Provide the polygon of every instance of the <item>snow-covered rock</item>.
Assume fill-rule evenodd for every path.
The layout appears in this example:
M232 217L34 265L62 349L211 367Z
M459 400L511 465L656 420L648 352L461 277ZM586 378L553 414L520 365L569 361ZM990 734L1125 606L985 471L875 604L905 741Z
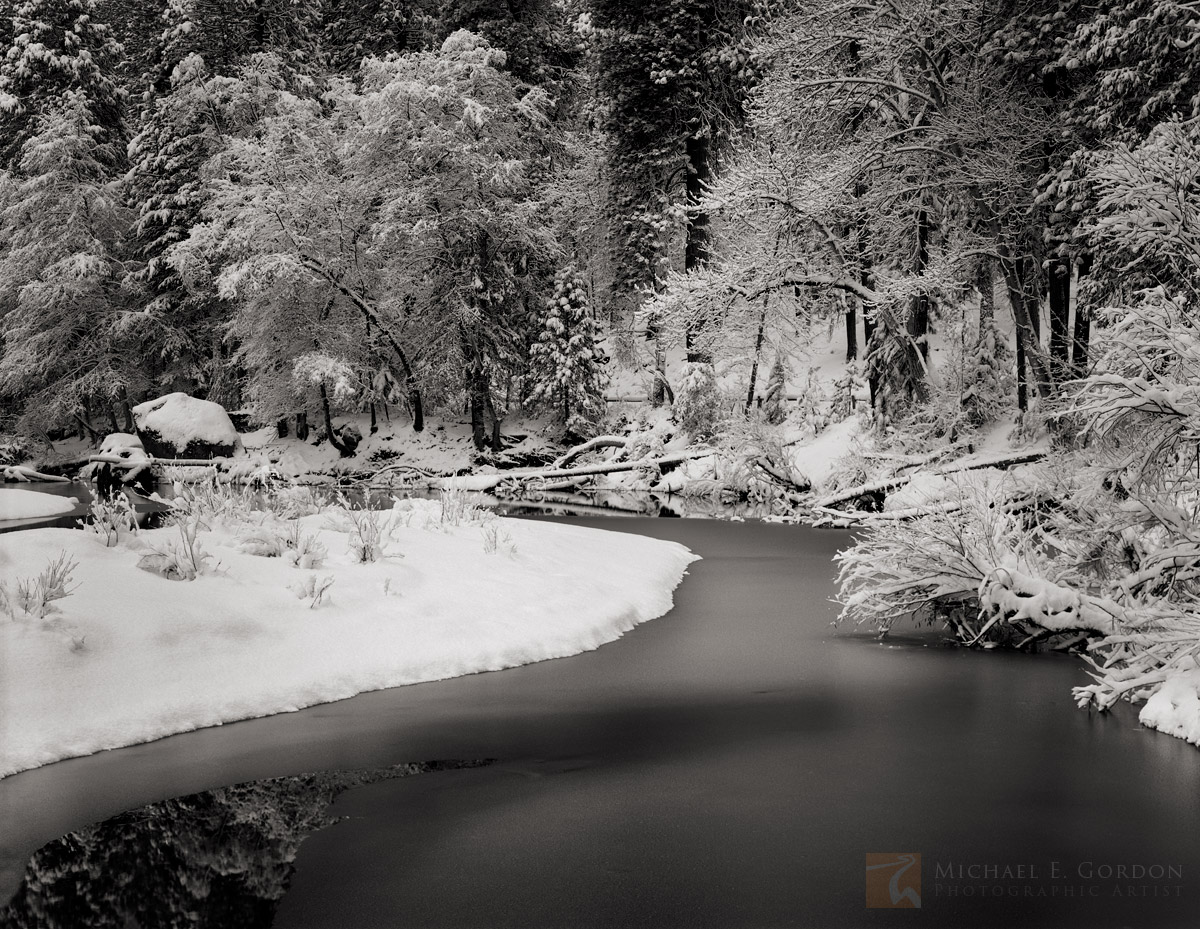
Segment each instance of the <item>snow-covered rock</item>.
M143 460L147 458L143 442L137 435L117 432L105 436L97 452L102 455L109 455L132 461Z
M239 446L238 434L228 414L220 404L191 397L180 391L137 405L133 410L139 436L146 452L157 457L174 458L206 458L231 456Z

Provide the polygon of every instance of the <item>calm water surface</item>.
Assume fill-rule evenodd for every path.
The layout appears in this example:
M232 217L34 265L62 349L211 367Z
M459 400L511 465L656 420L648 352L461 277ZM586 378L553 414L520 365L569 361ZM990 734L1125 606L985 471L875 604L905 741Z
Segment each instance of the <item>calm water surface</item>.
M676 594L676 609L592 653L507 671L374 693L292 714L225 726L63 763L0 780L0 901L12 897L36 848L88 823L151 803L237 783L323 771L372 769L432 759L495 759L487 766L357 782L368 786L303 793L310 805L266 800L258 818L309 809L286 828L286 865L271 864L276 897L257 918L278 927L739 927L979 926L1196 927L1200 918L1200 752L1179 740L1141 729L1127 707L1104 717L1074 709L1069 687L1087 681L1076 658L959 651L918 630L880 644L869 636L835 631L831 557L848 539L843 533L758 524L652 519L571 521L680 541L703 556ZM864 855L913 851L922 854L922 914L865 908ZM1164 879L1103 877L1118 866L1164 867ZM172 924L126 912L117 926ZM227 925L219 913L198 925Z

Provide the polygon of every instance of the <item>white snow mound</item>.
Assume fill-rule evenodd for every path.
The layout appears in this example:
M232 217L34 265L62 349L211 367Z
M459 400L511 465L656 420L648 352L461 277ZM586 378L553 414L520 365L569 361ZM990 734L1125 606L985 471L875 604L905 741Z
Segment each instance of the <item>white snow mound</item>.
M50 494L27 490L0 488L0 521L9 520L34 519L59 515L71 512L80 504L77 498Z
M218 403L198 399L181 392L176 392L135 406L133 412L139 428L143 430L153 430L165 440L181 448L194 441L223 445L237 444L238 434L226 410Z
M1200 747L1200 668L1169 677L1147 701L1138 716L1142 724L1185 740Z
M329 553L314 571L294 566L296 559L248 554L265 546L239 542L237 529L216 525L199 533L199 546L213 557L208 570L192 581L171 580L135 567L141 555L165 549L180 538L176 527L141 532L108 549L96 535L65 529L41 529L0 535L0 558L6 580L35 576L63 551L77 562L69 587L74 593L51 604L61 610L43 618L0 616L0 777L56 761L213 725L289 711L373 690L503 668L590 651L672 608L672 592L695 557L684 546L625 533L519 520L499 519L500 550L484 551L488 526L439 527L430 517L440 505L416 500L390 514L395 525L380 561L355 563L344 526L334 529L324 514L301 519L302 533L315 536ZM301 596L306 583L334 579L317 608Z

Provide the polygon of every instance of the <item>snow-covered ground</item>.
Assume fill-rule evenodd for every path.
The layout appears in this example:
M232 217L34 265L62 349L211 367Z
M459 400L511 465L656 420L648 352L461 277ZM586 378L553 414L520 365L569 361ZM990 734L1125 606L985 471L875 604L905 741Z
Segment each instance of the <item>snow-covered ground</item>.
M351 543L362 539L343 510L288 520L255 513L257 526L209 520L196 536L200 574L192 580L171 579L138 567L139 560L162 563L183 546L177 526L124 536L111 548L96 534L45 528L0 536L0 569L7 584L8 609L0 618L0 776L56 761L221 723L290 711L376 689L510 667L594 649L672 608L672 592L695 557L682 546L629 534L490 517L443 525L440 503L407 500L379 516L383 542L378 561L358 563ZM73 562L65 598L52 599L43 617L20 609L16 581L36 577L64 553ZM276 558L253 554L249 550L278 551Z

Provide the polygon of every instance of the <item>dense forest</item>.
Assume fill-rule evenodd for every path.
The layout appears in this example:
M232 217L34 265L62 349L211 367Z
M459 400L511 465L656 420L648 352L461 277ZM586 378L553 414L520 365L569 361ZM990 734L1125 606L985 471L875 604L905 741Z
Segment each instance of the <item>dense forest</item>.
M1159 312L1192 269L1189 187L1193 182L1196 10L1179 2L797 2L674 0L665 3L454 0L381 0L367 4L282 0L33 0L0 6L0 314L3 343L0 383L8 432L102 431L122 424L130 404L175 389L253 411L260 422L390 402L406 406L418 431L429 405L469 407L478 447L499 445L499 423L512 408L545 406L581 435L602 415L603 337L617 364L653 372L657 395L710 382L694 366L736 366L747 398L765 389L768 369L808 324L845 317L848 358L862 357L874 407L884 417L930 400L927 335L931 325L960 326L972 292L984 298L955 374L960 409L937 414L982 422L1013 397L1022 411L1044 405L1090 366L1092 320L1107 324L1114 304ZM995 331L997 283L1015 322L1014 360ZM685 347L686 364L665 369L671 345Z
M1200 258L1200 4L1178 0L661 0L325 0L3 0L0 8L0 432L36 437L132 431L131 404L179 390L304 434L312 417L336 445L335 415L405 409L418 432L432 410L466 411L478 451L499 450L505 417L540 410L559 437L583 439L604 431L606 383L619 371L637 372L649 403L671 404L679 428L699 439L753 433L760 459L771 459L770 427L793 415L784 385L814 332L844 331L846 366L813 429L854 412L894 454L959 441L1010 414L1017 437L1043 435L1053 447L1039 487L1003 499L967 487L953 509L876 524L843 559L848 613L886 623L900 611L984 606L979 621L956 620L964 638L976 642L1002 618L1038 636L1105 637L1100 682L1083 700L1136 695L1195 663L1200 562L1200 335L1196 323ZM931 338L947 346L935 366Z

